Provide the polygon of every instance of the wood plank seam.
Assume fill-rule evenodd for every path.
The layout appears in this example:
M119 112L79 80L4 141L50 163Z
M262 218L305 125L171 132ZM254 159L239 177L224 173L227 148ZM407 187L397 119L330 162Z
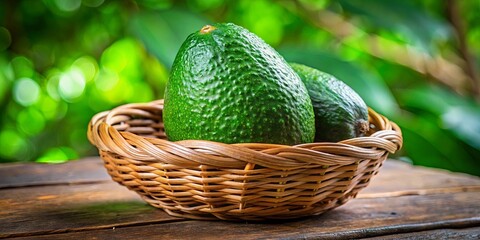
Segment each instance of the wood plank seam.
M63 186L78 185L82 185L95 184L111 182L111 180L97 180L93 181L88 181L68 182L61 182L43 183L35 184L37 183L30 183L22 185L6 186L0 186L0 191L6 189L24 188L35 187L40 187L59 186Z
M361 193L355 198L382 198L395 197L415 195L422 195L445 194L449 193L470 192L480 192L480 185L475 185L473 186L451 187L441 188L419 189L406 190L398 191L385 192L373 193ZM14 189L36 187L63 186L81 185L96 184L107 183L112 181L110 180L102 180L100 181L93 181L71 182L45 183L37 184L31 184L12 186L6 186L0 187L0 191L8 189Z
M397 197L413 195L422 195L445 194L451 193L468 192L480 192L480 185L478 186L471 186L453 187L439 188L421 189L407 190L387 192L371 193L366 193L364 194L360 193L356 198L376 198Z
M306 234L302 236L302 239L322 239L326 240L331 239L352 239L383 236L402 233L420 232L421 231L441 229L449 228L454 229L458 229L476 227L480 227L480 217L472 217L474 218L448 220L437 222L414 223L375 227L364 229L358 229L329 233L321 232L323 233L316 233ZM296 239L299 237L290 238L281 238L285 240Z
M113 224L109 225L95 226L80 228L70 228L54 230L41 231L22 233L4 234L0 233L0 239L12 238L21 237L28 237L45 235L49 235L67 233L80 232L96 230L121 228L124 227L130 227L150 225L157 224L163 224L172 223L176 222L189 221L189 219L177 218L179 219L172 219L156 221L149 221L137 222L121 223Z
M470 228L462 228L456 229L450 228L429 230L407 233L401 233L388 235L384 235L377 237L365 238L365 240L386 240L391 239L389 240L406 239L473 239L477 240L480 239L480 227L474 227Z
M303 239L350 239L385 236L394 234L409 233L432 230L443 229L462 229L480 226L480 217L472 217L474 218L460 219L446 220L439 222L412 223L408 224L401 224L368 228L357 229L335 232L321 232L302 234L300 237ZM170 223L181 222L182 218L177 220L161 221L157 222L155 221L127 224L120 224L108 226L76 229L63 229L59 231L51 231L17 234L13 234L0 236L0 239L7 238L43 236L59 236L60 234L82 232L96 230L105 230L110 229L134 227L157 224L166 224ZM298 239L299 235L294 237L285 236L281 239ZM192 220L183 220L187 222Z

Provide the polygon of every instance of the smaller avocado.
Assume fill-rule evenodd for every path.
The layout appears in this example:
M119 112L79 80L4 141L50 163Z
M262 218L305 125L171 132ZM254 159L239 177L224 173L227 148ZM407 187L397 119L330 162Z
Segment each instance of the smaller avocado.
M364 136L369 131L368 112L368 108L364 101L356 92L343 82L331 75L307 66L295 63L291 63L292 68L300 77L307 89L314 109L316 133L315 134L315 142L336 142L347 139Z

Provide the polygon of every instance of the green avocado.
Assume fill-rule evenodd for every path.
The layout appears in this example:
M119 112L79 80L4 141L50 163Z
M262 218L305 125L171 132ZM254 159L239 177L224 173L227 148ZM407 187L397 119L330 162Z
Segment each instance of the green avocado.
M258 37L244 28L230 23L206 26L188 36L176 56L166 88L163 116L164 126L169 141L176 141L189 139L208 140L226 143L270 143L292 145L312 142L315 134L315 119L312 105L305 87L300 78L283 58L271 47Z
M368 107L360 96L352 89L347 85L333 76L310 67L301 64L291 63L291 66L300 77L307 88L310 97L312 102L315 114L315 125L316 129L315 142L322 142L327 141L332 142L336 142L347 139L364 136L369 129L368 114Z

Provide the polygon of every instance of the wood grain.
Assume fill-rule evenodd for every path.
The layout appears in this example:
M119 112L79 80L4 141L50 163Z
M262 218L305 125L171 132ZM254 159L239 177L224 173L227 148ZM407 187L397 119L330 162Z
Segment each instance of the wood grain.
M407 163L395 160L387 160L384 165L380 170L378 175L373 178L369 186L361 191L357 197L361 198L374 197L382 197L408 195L435 194L442 192L458 192L469 191L471 187L476 192L480 184L480 178L475 176L461 173L456 173L445 170L417 166L413 166Z
M480 186L480 178L466 174L449 172L444 170L413 166L403 162L389 159L385 162L377 176L374 176L369 186L360 192L358 198L375 197L385 197L390 195L384 193L405 195L418 194L415 190L425 190L432 189L434 193L443 190L437 190L440 188L458 188L453 191L468 191L468 188ZM103 166L103 162L98 156L61 164L0 164L0 188L23 187L46 185L95 183L101 181L111 181L106 171ZM457 190L460 188L467 188L464 190ZM448 192L453 190L444 190Z
M457 229L453 229L449 228L445 229L439 229L426 231L414 232L398 234L382 236L378 237L367 238L365 239L373 240L404 239L402 240L411 239L422 239L440 240L444 239L447 240L458 239L467 240L469 239L476 240L480 239L480 227L472 227L474 228Z
M0 189L5 188L34 186L45 185L72 184L92 183L100 181L110 181L111 178L103 167L103 161L97 157L85 158L87 159L78 160L60 164L37 164L33 163L25 164L0 164Z
M182 220L168 215L162 211L149 206L136 194L113 182L104 182L95 184L65 185L42 186L25 188L12 188L0 190L0 238L25 235L34 235L58 232L73 231L80 229L89 229L104 228L112 226L125 226L178 220Z
M323 215L292 221L282 221L266 223L245 222L241 223L214 221L185 221L168 216L159 210L148 207L135 199L125 200L102 201L97 192L94 196L99 199L88 204L71 202L57 207L52 203L41 207L20 209L16 214L1 214L0 237L9 237L46 234L51 233L74 232L67 235L51 235L47 238L57 237L61 239L85 236L106 239L113 237L128 239L137 239L141 236L147 238L157 236L162 236L166 239L194 236L201 239L219 239L275 237L296 238L337 237L364 237L412 231L428 230L448 226L465 227L480 226L480 194L476 192L429 195L425 196L407 196L391 198L377 198L355 199L343 206ZM101 229L111 229L115 227L115 231ZM212 229L216 232L212 236Z
M396 161L388 160L373 181L360 195L343 206L319 216L290 221L266 222L262 223L248 222L194 221L171 217L162 211L145 204L138 195L111 181L98 158L91 158L58 165L16 164L0 165L0 238L33 237L41 239L113 239L117 238L126 239L152 238L173 239L180 238L211 239L256 238L283 238L288 239L307 238L354 238L384 236L403 236L407 238L414 232L425 231L425 237L429 232L441 234L437 230L452 228L480 228L480 178L467 175L426 168L416 167ZM460 236L469 232L451 230L448 234Z

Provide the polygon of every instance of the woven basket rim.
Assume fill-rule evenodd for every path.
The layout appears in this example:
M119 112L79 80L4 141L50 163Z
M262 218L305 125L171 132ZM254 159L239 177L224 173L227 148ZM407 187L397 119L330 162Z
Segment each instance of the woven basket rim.
M166 139L165 135L158 137L140 135L129 131L129 126L125 122L131 120L133 116L138 119L148 119L156 122L163 129L162 117L157 114L163 110L163 99L143 103L132 103L119 106L108 111L101 112L93 116L88 126L88 140L101 151L108 152L128 157L137 161L162 161L165 151L174 152L181 157L189 156L191 161L173 160L172 164L184 165L185 167L203 165L233 168L244 168L247 163L277 169L290 169L301 168L313 163L327 165L332 164L349 165L361 159L378 158L381 154L394 153L402 147L403 140L401 131L397 124L390 121L382 115L369 108L369 121L375 128L370 131L368 136L348 139L338 142L318 142L293 145L287 145L264 143L239 143L229 144L205 140L185 140L173 142ZM215 153L221 153L232 157L232 159L220 158L216 159L205 157L205 153L210 156L215 156Z

